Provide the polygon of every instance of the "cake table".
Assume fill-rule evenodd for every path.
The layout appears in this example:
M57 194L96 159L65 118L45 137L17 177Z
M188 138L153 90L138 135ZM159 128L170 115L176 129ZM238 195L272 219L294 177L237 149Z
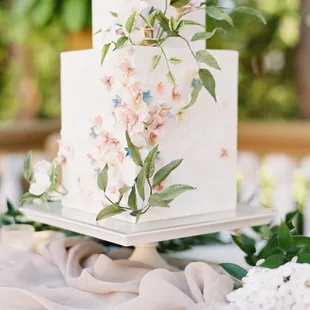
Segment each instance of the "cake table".
M48 209L38 205L25 205L21 210L27 217L33 220L79 233L124 246L135 246L136 248L131 257L132 260L143 262L154 267L172 269L159 254L156 250L156 242L205 234L228 230L240 229L252 226L257 226L269 223L275 214L272 210L260 208L255 208L245 205L240 205L234 217L224 217L219 220L210 220L210 215L200 215L174 219L135 224L111 218L97 223L94 215L84 212L67 208L63 208L61 203L50 203L50 208Z

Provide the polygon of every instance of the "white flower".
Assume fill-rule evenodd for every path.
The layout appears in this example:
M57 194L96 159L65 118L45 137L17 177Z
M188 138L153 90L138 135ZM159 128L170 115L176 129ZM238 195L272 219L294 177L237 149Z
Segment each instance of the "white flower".
M243 279L244 283L243 287L227 295L227 298L230 303L230 309L241 310L255 310L262 309L267 310L310 309L310 264L298 264L294 262L290 262L276 269L269 269L258 267L254 267L249 271L247 276Z
M33 170L33 182L30 186L29 191L32 195L39 196L46 192L50 187L51 186L50 175L52 164L47 161L43 160L36 163Z

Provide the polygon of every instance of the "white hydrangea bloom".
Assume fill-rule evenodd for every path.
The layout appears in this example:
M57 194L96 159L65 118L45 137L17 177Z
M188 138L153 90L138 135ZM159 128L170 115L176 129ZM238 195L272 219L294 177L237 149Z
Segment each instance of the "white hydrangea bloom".
M38 162L34 165L33 172L33 182L30 186L29 191L32 195L39 196L46 192L50 187L51 185L50 176L52 165L50 162L43 160Z
M233 310L287 310L292 309L305 310L310 309L310 264L297 264L294 260L276 269L269 269L258 267L251 269L246 277L243 279L244 283L243 287L229 294L227 298L230 303L228 309Z

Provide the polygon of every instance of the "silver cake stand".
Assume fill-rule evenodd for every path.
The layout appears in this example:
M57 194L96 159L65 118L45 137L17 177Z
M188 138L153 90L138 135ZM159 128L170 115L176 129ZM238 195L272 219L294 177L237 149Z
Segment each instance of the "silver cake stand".
M247 206L239 206L235 215L218 220L210 220L210 215L199 215L180 218L135 224L111 218L100 222L96 222L95 215L83 212L75 209L63 208L61 203L50 203L49 208L45 208L39 205L27 205L20 209L29 219L79 233L124 246L135 246L135 249L130 259L144 263L153 267L170 269L171 270L176 269L166 262L156 249L157 242L162 241L199 235L223 231L238 229L266 224L272 220L275 214L272 210Z

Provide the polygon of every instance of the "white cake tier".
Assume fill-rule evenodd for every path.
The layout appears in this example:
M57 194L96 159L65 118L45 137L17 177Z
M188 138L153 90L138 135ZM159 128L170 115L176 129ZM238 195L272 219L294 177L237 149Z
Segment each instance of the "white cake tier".
M123 12L126 7L131 0L114 0L110 1L104 0L92 0L92 32L95 33L100 29L104 31L110 28L116 22L116 18L112 16L111 12L115 12L119 13ZM200 10L189 14L186 17L186 19L195 21L203 25L205 25L206 16L204 11ZM198 26L190 26L185 30L180 31L182 35L189 39L196 33L202 31L202 28ZM166 0L149 0L145 2L150 3L150 8L152 7L160 9L164 12ZM168 41L164 44L169 47L185 47L185 43L182 41L177 39L173 39ZM98 34L93 36L93 48L102 48L102 33ZM205 47L207 41L197 41L192 43L193 48L201 49ZM168 10L167 15L172 16L176 16L176 9L170 6Z
M150 72L151 57L161 52L158 48L146 47L138 47L133 50L126 49L109 53L103 65L100 65L101 53L100 49L62 53L62 132L63 150L67 150L64 171L64 184L69 192L63 202L65 206L96 214L108 203L96 183L97 174L108 161L110 168L108 194L116 199L118 188L125 185L132 185L139 170L127 153L124 129L128 129L135 144L140 147L143 154L155 144L160 145L157 163L157 169L175 159L184 159L183 163L174 171L163 186L171 184L187 184L198 188L180 196L171 203L171 208L153 208L146 214L141 217L140 221L150 221L218 212L234 212L236 207L236 164L237 142L237 101L238 53L234 51L210 51L217 60L222 70L211 70L216 81L217 104L205 89L202 90L196 104L184 112L180 113L183 107L189 103L197 71L197 65L187 48L165 48L168 57L177 57L183 60L181 64L171 67L176 79L177 88L168 82L166 77L167 71L166 64L163 59L154 71ZM153 119L146 132L143 125L151 114ZM127 221L134 221L133 217L126 214L121 218Z

